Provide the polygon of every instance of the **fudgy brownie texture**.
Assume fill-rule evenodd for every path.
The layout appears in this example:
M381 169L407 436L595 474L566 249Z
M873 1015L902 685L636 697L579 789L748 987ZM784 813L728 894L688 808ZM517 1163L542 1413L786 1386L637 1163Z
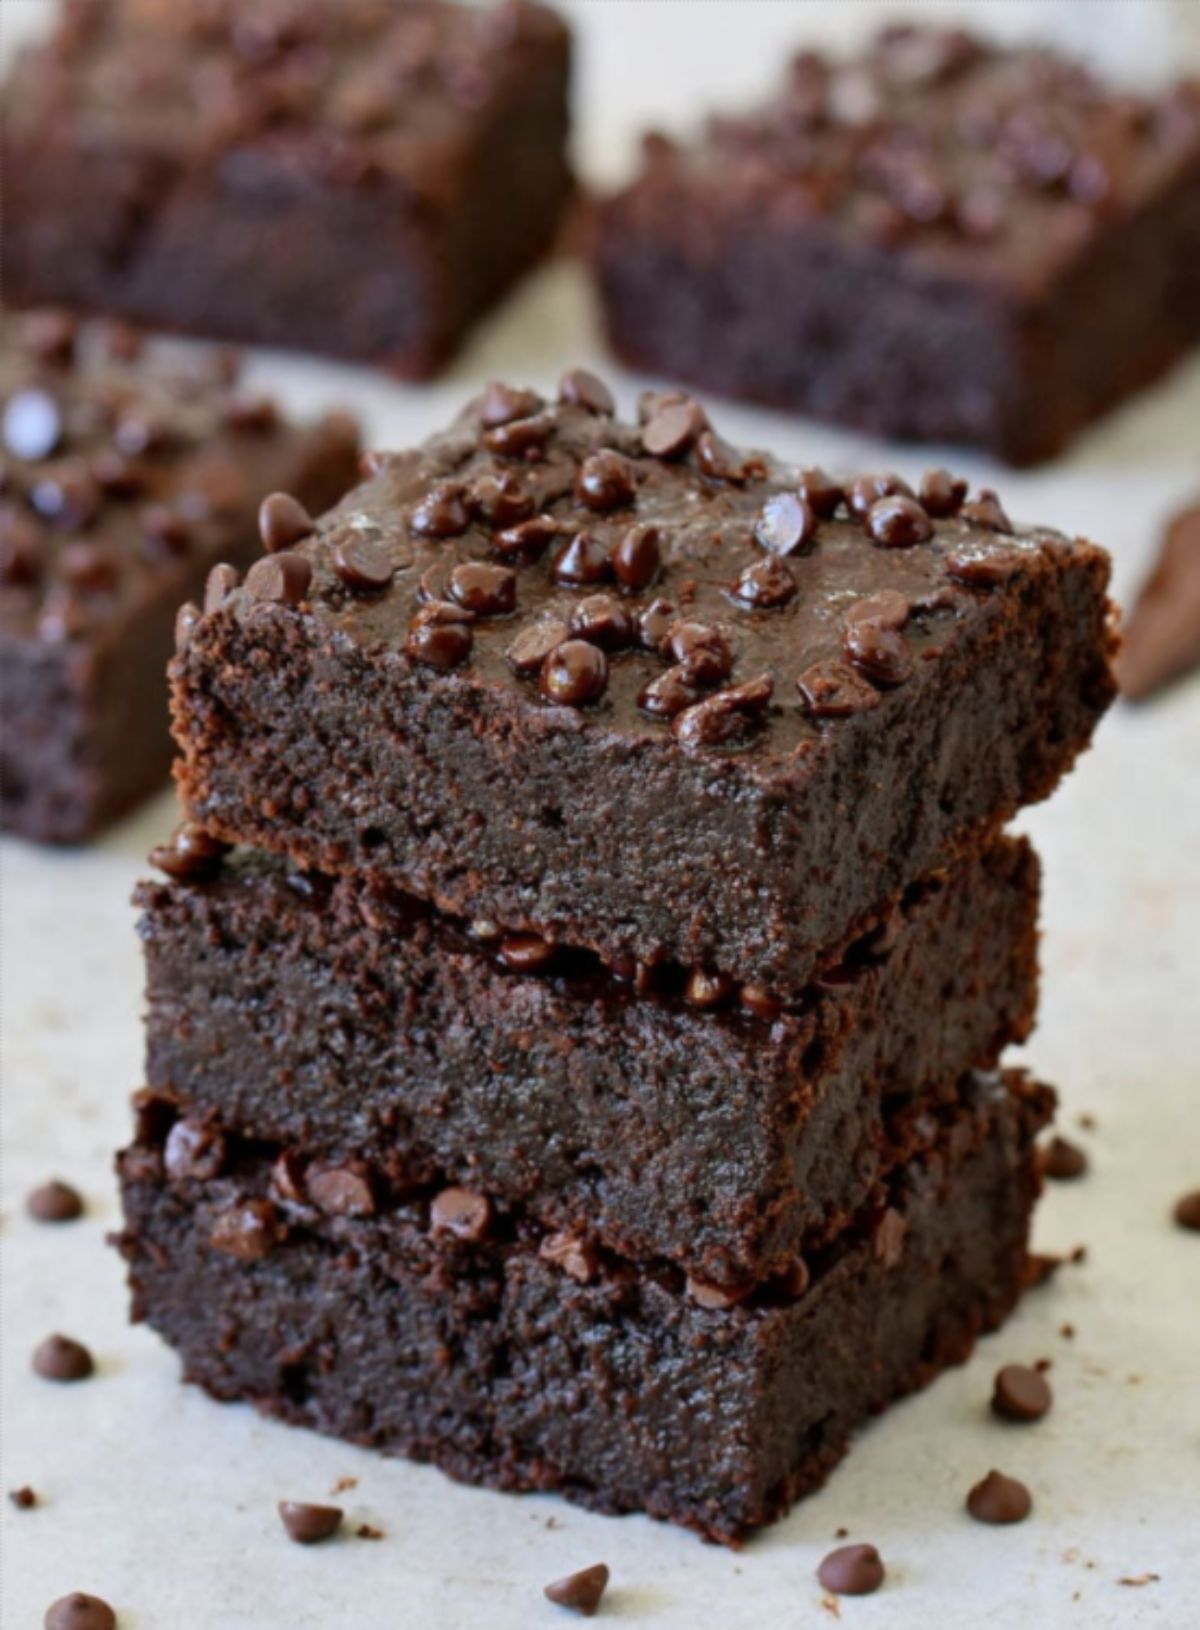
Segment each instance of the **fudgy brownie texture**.
M486 9L421 0L287 0L258 8L227 0L76 0L63 13L52 40L19 58L6 89L4 114L5 228L0 255L0 284L9 303L57 302L126 315L159 327L361 358L416 377L436 370L479 316L549 249L572 186L566 159L569 36L553 13L521 0Z
M458 1190L428 1198L345 1184L325 1191L323 1211L296 1191L285 1153L222 1136L218 1144L171 1153L170 1132L150 1128L120 1160L134 1310L180 1351L186 1377L222 1399L246 1399L265 1412L372 1447L433 1462L458 1478L504 1488L554 1490L602 1511L645 1510L731 1544L822 1483L865 1418L968 1354L977 1335L1003 1320L1022 1289L1028 1218L1038 1186L1031 1140L1050 1115L1053 1094L1013 1076L981 1078L958 1108L945 1111L938 1143L891 1177L885 1209L860 1217L792 1289L762 1289L736 1304L684 1283L677 1269L604 1255L566 1266L527 1217Z
M355 882L289 873L285 863L248 855L228 862L212 880L142 885L138 892L148 969L147 1084L198 1128L218 1122L252 1137L301 1148L314 1170L354 1169L367 1160L397 1183L474 1185L522 1206L544 1226L634 1257L669 1257L703 1279L726 1285L791 1272L797 1255L825 1242L882 1189L888 1169L937 1137L931 1107L955 1094L965 1072L994 1064L1004 1046L1028 1035L1036 1001L1037 860L1025 843L1003 841L954 871L912 887L884 930L842 950L791 1012L772 1003L699 1009L667 981L640 997L579 953L522 972L523 939L482 942L410 898Z
M32 838L51 841L82 840L164 782L171 760L165 675L179 603L201 593L210 569L223 560L248 568L261 548L254 516L273 488L287 488L318 509L335 501L357 478L357 429L340 414L307 429L284 425L271 402L238 391L228 357L183 366L159 357L129 359L137 340L125 330L77 338L73 322L57 313L42 313L21 323L9 321L0 360L0 825Z
M1043 50L994 47L961 31L900 26L886 29L862 57L839 66L808 50L793 59L780 94L758 113L712 119L693 144L647 137L642 171L627 189L597 207L592 254L614 350L641 369L840 421L892 438L947 440L983 446L1018 465L1051 457L1086 423L1153 379L1200 338L1200 82L1181 83L1155 101L1107 89L1080 67Z
M728 447L690 397L646 397L639 426L619 421L601 381L572 372L552 405L531 392L494 384L422 450L376 458L377 472L279 562L279 583L237 588L190 630L172 669L180 789L192 818L220 838L287 855L312 868L396 884L454 914L594 950L620 972L666 960L790 998L803 991L822 955L868 924L901 890L1055 787L1112 697L1107 556L1089 543L1011 524L991 492L966 501L966 484L932 471L916 498L897 476L863 476L845 484Z

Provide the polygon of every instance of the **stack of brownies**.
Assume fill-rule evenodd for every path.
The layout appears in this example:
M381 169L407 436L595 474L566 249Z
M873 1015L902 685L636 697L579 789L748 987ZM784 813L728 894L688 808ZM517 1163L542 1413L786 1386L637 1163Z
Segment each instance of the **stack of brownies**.
M246 581L218 570L203 616L185 616L172 675L185 827L157 858L169 880L140 889L149 973L148 1075L135 1144L120 1158L135 1309L181 1351L188 1379L284 1418L504 1488L557 1490L603 1511L645 1510L731 1544L824 1480L865 1418L965 1355L1018 1299L1037 1179L1032 1141L1051 1116L1052 1093L996 1062L1031 1027L1036 999L1037 860L999 828L1022 805L1051 792L1113 696L1106 557L1090 544L1011 524L997 499L936 470L914 491L893 474L842 482L728 446L685 394L646 395L636 424L622 421L603 382L579 370L564 377L556 400L494 384L422 448L372 458L366 482L318 523L300 514Z

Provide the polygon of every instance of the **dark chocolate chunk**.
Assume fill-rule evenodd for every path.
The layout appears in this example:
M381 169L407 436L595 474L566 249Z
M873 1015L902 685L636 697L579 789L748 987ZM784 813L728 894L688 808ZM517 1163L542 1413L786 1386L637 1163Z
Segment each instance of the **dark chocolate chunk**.
M507 660L515 672L524 675L538 673L549 654L570 637L570 631L565 623L556 619L547 619L528 626L519 633L507 651Z
M776 609L787 604L797 594L797 582L785 562L776 555L769 555L745 568L738 579L734 592L740 602L756 610Z
M612 555L612 566L618 580L624 587L635 591L648 588L658 575L661 562L660 534L656 526L638 523L629 528L618 543Z
M1048 1413L1052 1404L1052 1393L1046 1380L1033 1368L1016 1364L1004 1366L996 1375L992 1400L993 1411L1007 1419L1018 1422L1032 1422L1040 1419Z
M100 1598L81 1592L73 1592L55 1601L47 1610L44 1619L44 1630L117 1630L117 1618L111 1607Z
M75 1220L81 1216L84 1208L82 1197L74 1187L56 1179L41 1185L30 1192L26 1201L27 1212L34 1220L45 1223L60 1223Z
M743 683L718 692L680 714L671 726L677 739L686 750L738 744L745 740L765 714L773 691L773 682L769 675L763 674Z
M695 621L684 621L671 623L667 640L668 652L682 668L690 682L699 685L718 685L730 676L733 665L733 654L727 639L719 629Z
M991 1469L985 1478L971 1488L966 1498L966 1507L972 1517L983 1523L1001 1525L1023 1521L1032 1511L1032 1499L1028 1489L1023 1483Z
M259 533L265 549L272 554L288 549L312 535L315 530L315 523L306 508L291 494L277 491L264 499L259 509L258 520Z
M52 1334L40 1343L33 1355L33 1370L42 1378L56 1382L73 1383L90 1377L94 1371L93 1359L87 1348L74 1339L58 1334Z
M295 1543L308 1546L326 1541L338 1531L343 1519L343 1510L337 1507L282 1500L277 1507L280 1518L288 1537Z
M646 684L638 695L638 706L653 718L672 719L702 700L702 690L686 664L680 664L671 668Z
M818 1580L824 1589L836 1595L864 1595L876 1592L884 1582L885 1570L878 1550L871 1544L852 1544L835 1549L824 1558L817 1569Z
M927 513L915 499L901 494L881 498L873 504L867 512L864 523L871 538L879 545L891 548L909 547L930 539L933 534L933 526Z
M610 1578L608 1566L601 1563L575 1572L544 1586L544 1596L554 1604L571 1610L582 1616L590 1617L595 1615Z

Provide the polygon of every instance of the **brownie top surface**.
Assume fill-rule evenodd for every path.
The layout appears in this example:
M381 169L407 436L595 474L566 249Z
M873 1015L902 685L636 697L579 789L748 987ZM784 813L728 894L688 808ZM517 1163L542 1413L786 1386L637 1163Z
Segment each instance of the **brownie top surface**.
M644 143L645 166L631 203L642 206L649 225L666 209L677 229L716 254L730 214L744 221L774 220L783 229L826 227L845 240L891 248L947 270L1037 279L1085 246L1097 233L1200 157L1200 80L1181 81L1155 100L1107 88L1081 66L1042 48L1005 49L961 30L899 24L883 30L860 56L838 64L811 50L793 58L779 92L766 106L740 116L713 115L691 144L651 134Z
M608 389L591 374L566 374L555 403L526 390L494 383L444 432L412 452L367 455L374 474L319 523L314 537L258 564L244 586L208 600L216 615L240 619L256 643L276 641L289 628L364 660L403 687L442 692L455 708L521 722L532 734L601 732L625 745L739 756L770 768L877 709L882 716L974 627L1017 638L1046 583L1080 566L1102 584L1106 567L1101 551L1044 529L1015 529L993 493L968 498L966 483L933 470L915 495L896 475L865 475L848 482L733 449L710 427L702 406L682 393L643 396L638 425L616 418Z
M9 320L0 349L0 632L53 643L84 638L117 620L125 609L173 581L182 595L197 557L210 560L229 543L230 528L252 529L255 511L270 487L296 479L319 444L311 432L288 428L270 399L243 393L236 387L236 358L218 351L188 365L169 361L122 327L94 328L80 337L72 320L56 313L39 313L21 322ZM318 433L344 456L355 431L349 422L331 416Z
M452 158L526 60L533 42L565 34L557 17L528 0L508 0L487 9L425 0L173 0L75 0L50 43L25 60L9 85L10 117L72 130L89 142L105 135L184 155L246 147L275 148L280 160L317 169L330 180L354 182L378 173L403 177L421 192L436 192L442 179L437 165Z

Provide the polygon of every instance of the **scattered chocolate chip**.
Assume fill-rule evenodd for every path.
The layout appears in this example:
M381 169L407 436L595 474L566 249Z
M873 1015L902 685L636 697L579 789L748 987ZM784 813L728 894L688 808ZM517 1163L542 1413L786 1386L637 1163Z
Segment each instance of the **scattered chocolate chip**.
M297 1544L312 1545L329 1539L336 1533L342 1522L344 1514L342 1508L289 1501L280 1501L277 1508L282 1523L289 1538Z
M501 456L516 458L538 458L551 438L555 423L549 415L540 414L533 417L518 419L484 432L483 441L488 450Z
M1012 534L1014 529L995 492L989 489L981 489L978 498L962 505L959 512L962 519L979 528L1005 534Z
M375 1215L376 1205L371 1179L365 1171L353 1165L314 1168L308 1172L305 1185L308 1197L321 1211L330 1216L364 1217Z
M684 621L671 623L667 645L670 654L681 667L690 683L703 686L719 684L729 677L733 666L733 654L728 641L720 630L698 622Z
M565 623L555 619L548 619L530 625L521 631L508 649L507 660L517 674L527 675L539 672L546 658L570 637L570 631Z
M663 459L680 457L689 451L706 428L706 418L698 403L686 397L664 400L642 428L641 437L643 449L649 455Z
M654 600L638 617L638 644L647 650L658 652L677 618L676 608L668 601L660 598Z
M68 312L56 310L42 310L25 317L21 330L21 342L25 348L40 360L53 366L68 366L73 359L79 332L78 319Z
M818 719L841 719L878 707L881 698L878 691L844 663L831 661L817 664L805 671L797 680L797 687L807 704L810 715Z
M746 1298L753 1288L753 1284L729 1285L719 1285L689 1276L686 1281L686 1289L693 1302L703 1309L711 1311L725 1311L735 1306Z
M577 498L592 511L604 513L629 504L635 496L636 488L632 465L623 455L609 450L603 450L585 457L576 476L575 491Z
M420 608L411 621L405 649L411 660L445 672L464 662L472 649L473 637L470 625L473 615L461 607L445 602L434 602Z
M527 419L540 411L543 405L542 399L532 390L512 387L500 381L492 381L486 388L480 403L480 417L482 425L488 429L494 429L519 420Z
M812 540L817 531L817 520L814 511L798 494L780 493L766 499L755 526L755 536L760 545L772 555L784 556L796 553Z
M638 696L638 706L653 718L672 719L703 699L701 689L685 664L678 664L645 684Z
M175 830L167 844L154 847L149 856L150 865L179 881L198 881L214 876L229 846L206 832L201 826L193 822L184 822Z
M114 444L119 452L129 458L136 459L161 453L169 445L172 435L171 427L164 418L147 410L127 412L118 421L113 431Z
M46 1611L44 1619L44 1630L116 1630L117 1620L112 1608L100 1598L81 1592L73 1592L54 1602Z
M512 971L522 973L540 973L546 971L556 960L557 954L555 946L541 937L529 934L507 936L502 942L499 949L501 959Z
M1024 557L1017 548L990 548L967 545L947 555L945 563L948 576L969 587L987 589L1001 585L1020 572L1024 564Z
M920 503L928 515L937 518L945 518L953 515L958 511L966 497L969 484L964 480L953 476L943 468L937 468L927 472L922 478L919 489Z
M903 684L912 676L913 660L902 634L890 627L872 620L860 619L849 624L844 633L844 648L848 661L876 684L891 687Z
M312 578L312 565L306 557L298 553L285 551L280 553L265 556L251 566L246 575L244 588L258 601L294 606L300 604L307 594Z
M603 652L597 647L579 639L571 639L558 646L546 657L541 670L540 687L547 699L560 705L580 706L599 698L607 687L608 665Z
M734 981L727 974L707 970L697 967L690 971L684 987L684 999L692 1006L702 1009L710 1009L726 1002L734 989Z
M1173 1219L1178 1226L1189 1231L1200 1231L1200 1189L1180 1196L1173 1209Z
M164 1166L169 1177L177 1181L188 1179L210 1181L218 1176L223 1168L227 1157L227 1146L225 1138L218 1130L198 1122L181 1119L170 1129L164 1149Z
M332 551L332 566L340 581L354 593L374 593L386 588L392 581L394 570L391 554L385 546L378 541L355 534L341 537Z
M563 374L558 391L560 401L580 406L597 415L611 415L615 410L615 400L607 385L594 374L578 367Z
M797 582L785 562L777 556L770 555L744 568L734 589L735 596L743 605L756 610L778 609L788 603L797 594Z
M561 535L559 524L550 516L534 516L525 521L500 532L493 537L493 545L500 553L526 561L538 560L549 545Z
M586 1617L594 1617L610 1578L608 1567L601 1563L565 1576L545 1586L544 1595L549 1601Z
M461 486L452 482L442 482L433 487L413 510L409 522L412 531L421 536L442 539L459 536L467 530L470 521Z
M1032 1498L1025 1484L991 1469L985 1478L971 1488L966 1498L966 1507L972 1517L983 1523L1001 1525L1023 1521L1032 1511Z
M609 546L585 530L572 538L553 562L551 576L557 584L570 587L594 586L608 579L613 571L612 551Z
M266 395L249 396L235 395L226 399L222 412L223 421L231 429L238 432L264 435L275 429L280 421L279 407L274 399Z
M865 521L870 510L875 504L883 499L894 496L912 497L912 490L904 480L894 473L862 474L852 482L845 495L849 507L854 516L861 522Z
M700 469L711 478L737 483L747 480L754 466L754 461L730 445L711 430L706 430L700 436L696 444L696 458Z
M820 519L833 518L840 504L846 500L845 487L832 479L822 468L814 467L802 471L797 486L799 496L816 517Z
M781 1003L765 986L749 983L742 986L739 992L739 1001L741 1006L761 1019L772 1020L778 1017L781 1011Z
M632 617L620 601L611 595L599 594L587 596L578 603L570 615L570 636L585 640L608 652L614 652L628 648L634 641L634 625Z
M103 491L122 497L133 496L144 489L148 479L145 467L136 461L123 455L114 449L104 449L91 460L90 469L92 476Z
M30 1217L39 1222L56 1224L74 1220L81 1216L84 1208L82 1197L74 1187L58 1180L51 1180L33 1189L26 1198L26 1210Z
M90 1377L94 1370L93 1358L87 1348L74 1339L58 1334L51 1334L35 1349L32 1362L35 1373L47 1380L64 1383L73 1383Z
M227 563L219 563L212 568L207 577L204 598L204 610L207 615L218 610L233 591L238 587L239 577L237 569Z
M626 588L636 591L648 588L657 577L661 564L660 534L656 526L638 523L629 528L618 543L612 555L613 569L619 582Z
M262 501L258 514L258 529L264 547L271 555L287 549L313 535L316 525L304 505L292 495L285 492L274 492Z
M933 534L933 527L928 515L916 500L901 494L880 498L868 510L864 523L871 538L879 545L890 548L905 548L929 540Z
M517 576L511 568L471 560L455 566L449 573L448 582L449 592L455 602L481 618L510 614L516 607Z
M487 1196L453 1185L441 1191L432 1200L430 1210L430 1225L434 1236L448 1234L471 1243L477 1243L486 1236L490 1226L492 1211Z
M1054 1136L1041 1152L1041 1165L1044 1175L1054 1180L1074 1180L1084 1175L1088 1169L1088 1158L1084 1150L1062 1137Z
M270 1252L280 1236L278 1215L275 1207L268 1199L250 1198L219 1213L214 1220L209 1236L209 1243L215 1249L242 1261L250 1262L260 1260Z
M740 744L752 731L767 709L773 690L773 682L769 675L762 674L746 682L719 692L679 714L672 724L674 736L686 750Z
M877 1548L868 1544L852 1544L835 1549L824 1558L817 1569L817 1578L823 1588L836 1595L864 1595L874 1593L884 1582L885 1570Z
M32 462L47 459L59 447L63 432L62 416L57 402L45 391L33 387L14 393L7 402L4 413L2 434L5 447L13 457Z
M582 1235L572 1231L565 1231L548 1235L540 1242L538 1255L540 1259L560 1269L577 1282L585 1284L593 1280L598 1270L599 1258L596 1247Z
M913 608L907 597L895 590L885 589L853 603L844 613L844 621L848 626L862 622L868 622L885 629L896 630L904 629L909 620Z
M11 1503L19 1510L29 1510L35 1508L38 1502L36 1494L32 1487L24 1486L10 1491L8 1497Z
M471 509L495 529L507 529L529 519L534 512L535 502L532 494L525 490L517 476L508 470L496 474L487 474L475 481L467 495Z
M1035 1369L1020 1365L1007 1365L1000 1369L995 1378L992 1402L993 1411L1009 1420L1020 1422L1031 1422L1043 1418L1051 1408L1052 1394L1048 1384Z

